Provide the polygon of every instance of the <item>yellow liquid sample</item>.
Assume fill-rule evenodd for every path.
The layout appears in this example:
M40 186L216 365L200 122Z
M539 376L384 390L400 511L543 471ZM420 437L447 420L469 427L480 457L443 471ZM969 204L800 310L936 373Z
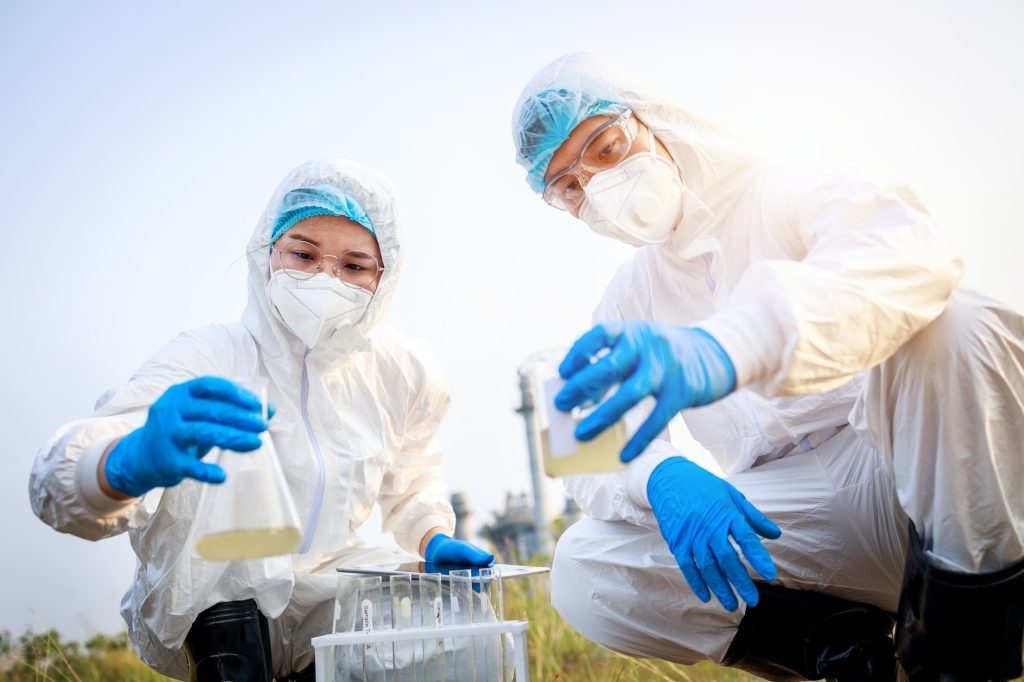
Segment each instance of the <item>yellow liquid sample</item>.
M295 527L232 531L210 534L198 539L196 543L196 552L203 558L216 561L254 559L271 556L291 554L300 548L302 537L300 531Z
M542 429L541 436L544 470L549 477L617 471L625 469L627 465L620 460L620 454L627 441L625 423L621 420L590 441L576 441L577 452L569 455L555 457L551 453L548 429Z

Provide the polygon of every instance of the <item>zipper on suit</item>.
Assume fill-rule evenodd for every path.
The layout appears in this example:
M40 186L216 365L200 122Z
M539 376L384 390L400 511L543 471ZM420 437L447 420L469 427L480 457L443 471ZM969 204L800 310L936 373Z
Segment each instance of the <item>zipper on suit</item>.
M303 358L301 389L301 413L306 428L307 436L315 454L318 467L318 473L316 491L304 533L304 538L299 553L304 555L309 549L317 527L323 501L325 486L325 463L320 446L309 417L308 403L310 390L307 365L306 360L310 351L308 349Z

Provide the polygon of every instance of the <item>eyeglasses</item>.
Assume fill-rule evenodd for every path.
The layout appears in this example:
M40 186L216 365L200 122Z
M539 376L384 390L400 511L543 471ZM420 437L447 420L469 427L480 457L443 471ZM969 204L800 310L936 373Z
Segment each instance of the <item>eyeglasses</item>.
M632 145L635 136L628 125L632 112L628 109L616 118L606 122L593 131L588 137L574 161L547 181L543 194L543 199L552 206L560 210L571 211L580 205L585 197L583 189L594 174L611 169L626 157Z
M335 262L332 272L344 283L350 286L366 289L370 288L384 270L373 255L363 251L354 250L346 251L338 256L322 254L318 247L311 243L299 240L288 240L281 246L273 245L272 249L280 267L290 276L298 280L308 279L323 271L325 258L333 258Z

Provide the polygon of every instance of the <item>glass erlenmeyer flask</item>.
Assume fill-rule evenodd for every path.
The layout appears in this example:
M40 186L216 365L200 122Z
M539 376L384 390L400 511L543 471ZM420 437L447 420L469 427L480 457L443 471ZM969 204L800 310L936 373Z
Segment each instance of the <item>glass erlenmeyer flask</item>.
M265 432L260 435L262 445L258 450L243 453L214 449L215 461L227 472L224 484L204 484L196 516L195 551L198 556L210 560L242 560L294 553L300 547L302 536L294 503L276 455L267 440L270 436ZM263 417L267 421L267 382L260 377L233 380L259 398Z

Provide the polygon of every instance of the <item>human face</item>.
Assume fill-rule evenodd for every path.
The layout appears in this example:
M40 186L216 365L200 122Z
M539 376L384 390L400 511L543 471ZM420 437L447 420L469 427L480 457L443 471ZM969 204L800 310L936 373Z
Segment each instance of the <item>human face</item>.
M595 130L616 118L617 116L601 115L586 119L575 127L566 141L556 150L549 163L544 179L546 183L573 163L579 156L584 146ZM634 115L629 117L627 124L632 134L632 144L623 160L637 154L651 151L647 127ZM584 187L592 174L582 169L577 172ZM655 138L656 145L658 152L671 159L667 149ZM568 210L575 218L579 216L580 204Z
M377 263L383 265L383 260L376 238L363 226L341 216L319 215L303 219L289 229L275 242L274 247L278 247L292 240L299 240L315 245L324 257L324 267L322 271L331 276L336 276L334 265L338 262L338 257L347 252L362 252L373 257ZM276 255L271 258L271 270L276 271L282 268L281 260ZM380 272L371 284L363 287L374 293L379 283Z
M547 179L542 196L546 203L560 210L571 210L582 204L585 198L584 187L592 176L604 171L612 169L627 157L632 145L635 126L630 125L631 112L627 110L618 116L601 124L587 137L579 153L569 165Z

